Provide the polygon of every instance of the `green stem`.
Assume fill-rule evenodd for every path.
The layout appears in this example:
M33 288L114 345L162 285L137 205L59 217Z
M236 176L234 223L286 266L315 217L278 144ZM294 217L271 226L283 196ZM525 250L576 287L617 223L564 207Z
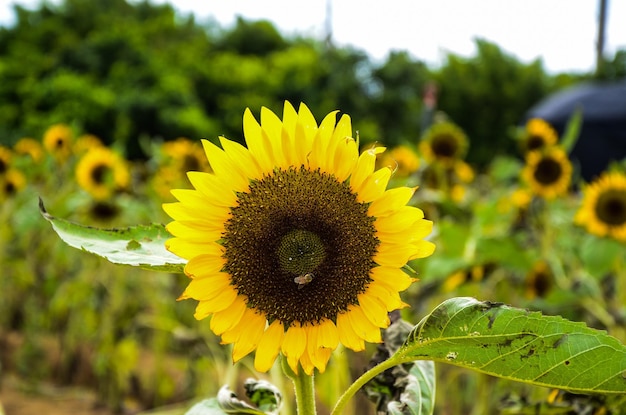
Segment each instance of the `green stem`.
M354 396L356 392L368 382L379 374L386 370L405 362L401 357L403 356L395 355L387 360L382 362L362 375L347 389L337 402L331 414L332 415L341 414L348 401ZM414 359L409 359L406 361L410 361Z
M282 357L281 362L283 370L287 376L293 381L295 389L295 396L297 408L297 415L316 415L314 376L305 374L301 366L298 374L294 373L287 363L286 358Z

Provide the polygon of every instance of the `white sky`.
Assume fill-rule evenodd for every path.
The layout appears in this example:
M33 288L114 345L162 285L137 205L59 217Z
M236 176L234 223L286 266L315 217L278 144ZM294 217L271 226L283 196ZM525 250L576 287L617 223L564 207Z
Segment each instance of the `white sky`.
M211 17L227 28L239 16L250 19L266 19L272 21L284 35L297 33L320 38L324 36L328 2L330 4L333 40L339 45L350 44L365 51L374 59L384 59L391 50L408 50L414 58L422 60L431 65L439 65L447 51L466 56L475 55L474 37L481 37L495 43L524 62L529 62L538 57L542 58L545 69L551 73L567 71L588 71L594 69L599 0L305 0L169 0L182 13L195 13L199 23ZM626 0L608 0L608 8L605 38L605 51L609 57L618 49L626 47ZM41 0L0 0L0 24L9 24L12 20L11 4L16 2L34 8ZM167 0L151 0L161 4Z

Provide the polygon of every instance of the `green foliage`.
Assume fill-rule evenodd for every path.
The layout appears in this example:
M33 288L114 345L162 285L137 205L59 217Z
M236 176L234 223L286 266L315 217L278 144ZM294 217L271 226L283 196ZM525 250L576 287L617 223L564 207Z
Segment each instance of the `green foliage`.
M441 68L431 69L405 52L393 52L382 63L375 63L361 50L328 46L317 40L284 36L268 21L251 22L240 18L232 28L223 28L212 22L199 24L190 16L177 16L170 5L157 5L147 2L67 0L59 6L45 6L32 12L16 5L17 22L14 27L0 29L0 141L10 145L22 136L40 136L50 124L63 122L98 136L107 144L121 143L130 157L145 156L138 143L141 137L170 140L180 136L196 138L224 135L235 140L241 140L240 116L247 106L256 111L262 105L280 109L285 99L295 103L305 100L314 113L324 113L339 108L352 116L364 143L377 141L389 146L419 141L422 95L426 84L435 80L440 90L439 108L465 130L471 140L469 160L483 165L492 158L493 152L504 153L516 151L506 132L508 127L519 122L527 109L550 91L574 82L572 77L547 77L538 61L526 66L487 41L477 40L478 55L467 59L451 54Z
M445 301L415 326L404 345L391 357L391 361L407 361L415 359L433 360L453 364L492 375L529 383L580 392L615 393L626 394L626 346L604 332L588 328L584 324L571 322L560 317L547 316L507 306L500 303L480 302L472 298L453 298Z
M521 122L524 112L548 93L548 79L539 60L525 65L503 51L496 45L487 41L476 39L477 55L470 58L464 58L450 53L445 63L434 76L440 90L439 108L465 130L471 142L467 160L484 167L497 154L513 154L516 150L513 142L507 134L508 128Z
M139 225L125 229L102 229L76 224L60 218L56 218L46 212L43 203L40 198L40 210L45 219L49 221L62 240L72 247L83 250L102 257L113 263L135 266L158 271L181 272L186 261L166 250L165 241L172 237L163 225L155 224L148 226Z

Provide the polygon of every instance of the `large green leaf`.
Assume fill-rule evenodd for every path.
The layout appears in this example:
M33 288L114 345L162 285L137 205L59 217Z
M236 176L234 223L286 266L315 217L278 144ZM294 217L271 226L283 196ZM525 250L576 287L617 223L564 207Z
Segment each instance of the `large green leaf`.
M510 307L499 303L481 302L472 298L454 298L444 302L412 329L405 343L390 360L400 363L415 360L431 360L453 364L500 377L522 382L568 390L573 392L626 393L626 346L604 332L592 329L581 323L572 322L558 316L545 316L540 313Z
M134 226L123 229L101 229L78 224L62 219L54 217L48 214L40 198L40 210L45 219L51 223L53 228L65 243L75 248L83 250L102 257L113 263L136 266L153 270L173 272L182 272L186 261L166 250L164 243L168 239L172 237L162 224L158 224Z

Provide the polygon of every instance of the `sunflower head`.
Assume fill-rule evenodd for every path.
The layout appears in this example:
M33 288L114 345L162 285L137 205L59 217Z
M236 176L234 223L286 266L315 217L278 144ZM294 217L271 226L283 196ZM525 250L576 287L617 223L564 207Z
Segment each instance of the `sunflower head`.
M427 130L419 145L419 149L425 160L430 163L434 162L438 162L446 164L453 164L455 160L462 159L465 155L468 148L468 139L464 132L456 125L450 122L443 122L435 124Z
M8 171L11 165L12 158L13 156L13 152L8 148L0 145L0 175L2 175Z
M172 141L167 142L162 145L162 152L166 159L164 164L168 165L177 170L182 175L189 171L209 171L209 166L206 157L200 144L184 137L180 137Z
M0 200L4 200L12 197L21 190L25 188L26 184L26 179L24 175L21 171L14 169L8 169L4 174L0 175Z
M244 112L244 134L247 147L220 136L221 147L203 140L204 149L213 172L191 172L187 174L195 189L171 191L180 202L163 205L164 209L174 220L167 228L175 236L165 244L174 253L188 260L185 271L192 280L180 298L199 300L195 315L199 319L211 316L210 328L226 343L233 343L233 360L237 361L256 349L255 368L267 372L280 352L294 371L301 367L308 374L325 368L331 353L340 343L354 350L363 350L365 342L381 342L380 328L389 326L388 312L405 306L398 294L414 281L400 269L409 261L430 255L435 245L423 239L431 232L432 222L425 220L420 209L406 205L416 189L406 188L385 190L392 172L388 167L375 171L376 155L385 149L373 148L359 155L357 143L352 137L350 117L343 115L337 123L337 112L329 113L319 125L303 103L297 112L290 103L285 103L282 120L265 107L261 109L261 123L257 122L249 109Z
M569 188L572 172L572 165L564 149L558 146L551 146L540 150L529 152L526 157L526 164L522 171L522 178L528 185L532 193L546 199L553 199L559 196L566 194Z
M398 177L406 177L417 171L420 165L420 161L416 152L406 145L398 145L388 152L382 153L377 161L377 165L383 167L389 167L394 171L394 175Z
M538 297L542 298L546 296L554 284L554 277L551 269L545 261L541 260L535 263L530 271L527 273L525 281L526 289L526 297L530 299Z
M98 136L91 134L83 134L77 138L73 146L74 153L78 155L82 155L94 148L104 147L104 146L101 140Z
M556 145L558 138L556 130L548 123L544 120L539 118L533 118L527 121L524 131L520 138L520 146L523 153L525 154L531 151L539 150L545 147Z
M14 145L13 149L16 154L28 156L32 161L37 162L41 161L43 157L43 151L41 143L37 140L29 137L25 137L18 140Z
M55 124L47 129L44 134L43 141L44 148L58 160L65 160L70 156L72 148L73 133L70 127L65 124Z
M585 227L589 233L602 237L606 236L611 237L619 241L626 242L626 174L616 171L605 173L596 180L583 189L583 198L582 203L575 217L575 223Z
M107 147L95 147L90 150L81 158L76 167L76 178L79 185L96 199L101 200L109 198L115 192L126 188L130 182L130 174L124 159Z

